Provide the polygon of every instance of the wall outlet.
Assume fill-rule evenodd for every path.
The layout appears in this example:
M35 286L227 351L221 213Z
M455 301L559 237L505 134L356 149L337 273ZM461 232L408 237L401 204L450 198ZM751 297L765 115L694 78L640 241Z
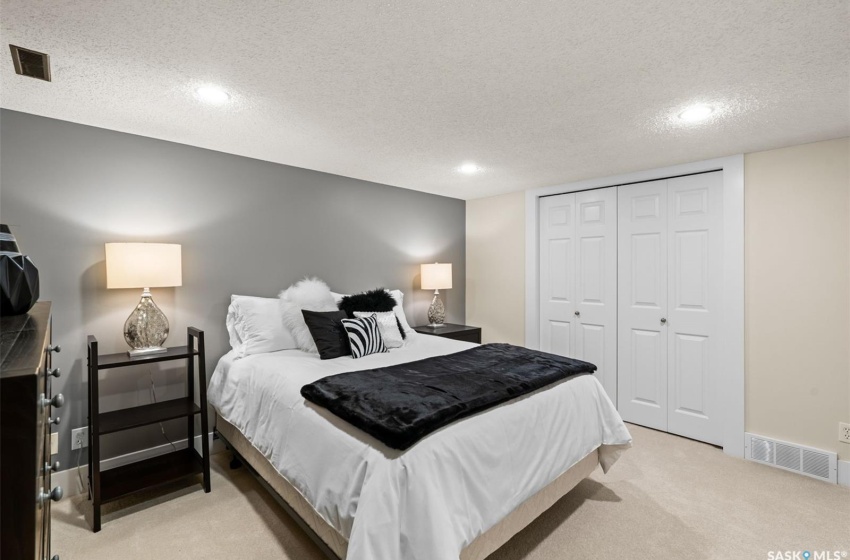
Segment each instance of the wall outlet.
M841 442L850 444L850 423L839 423L839 441Z
M59 453L59 445L58 432L54 432L50 434L50 449L51 447L50 455L55 455Z
M76 429L72 430L72 445L71 449L74 450L87 447L88 443L89 436L88 427L83 427Z

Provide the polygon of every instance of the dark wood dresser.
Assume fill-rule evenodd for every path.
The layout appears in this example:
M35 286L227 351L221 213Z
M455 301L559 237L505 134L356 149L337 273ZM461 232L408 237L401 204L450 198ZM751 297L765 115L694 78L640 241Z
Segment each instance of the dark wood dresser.
M59 420L51 417L54 408L62 407L64 400L61 394L52 395L51 379L60 373L52 365L52 354L60 349L51 345L51 302L39 302L27 314L2 318L0 325L0 497L0 557L4 560L47 560L51 559L50 532L50 503L62 498L62 488L51 486L51 473L58 468L58 463L51 463L50 427Z

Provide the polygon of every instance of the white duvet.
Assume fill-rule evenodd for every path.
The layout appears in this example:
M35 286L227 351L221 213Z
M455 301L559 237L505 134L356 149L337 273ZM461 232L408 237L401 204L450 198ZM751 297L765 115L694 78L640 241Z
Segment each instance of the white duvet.
M236 426L321 515L349 541L347 560L456 560L467 545L597 447L605 472L632 438L598 380L588 375L566 380L452 424L428 436L404 452L393 450L300 396L300 387L328 375L395 364L470 349L472 344L431 336L412 336L403 348L354 360L349 357L323 361L316 355L294 350L254 355L234 361L230 353L221 359L209 384L209 401L224 419Z

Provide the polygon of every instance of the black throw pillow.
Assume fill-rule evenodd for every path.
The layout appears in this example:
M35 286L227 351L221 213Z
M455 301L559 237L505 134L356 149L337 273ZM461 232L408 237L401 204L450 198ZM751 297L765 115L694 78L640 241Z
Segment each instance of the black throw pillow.
M350 345L347 333L340 320L349 318L344 311L316 312L302 309L302 315L316 345L321 360L337 358L343 356L351 355Z
M348 314L348 318L355 318L354 312L385 312L392 311L397 304L395 300L385 288L377 288L360 294L349 295L342 298L338 306L340 310L344 311ZM396 322L403 340L406 339L406 334L401 325L400 320L396 316Z

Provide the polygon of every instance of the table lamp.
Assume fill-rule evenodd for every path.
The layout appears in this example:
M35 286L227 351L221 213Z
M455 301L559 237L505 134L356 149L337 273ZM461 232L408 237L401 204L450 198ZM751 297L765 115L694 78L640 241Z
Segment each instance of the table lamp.
M141 300L125 322L124 329L124 338L131 349L127 354L134 356L162 353L168 351L162 346L169 333L169 324L167 318L154 302L149 288L162 287L176 287L182 285L181 245L177 244L147 243L105 243L107 281L107 289L130 288L143 288Z
M445 319L445 307L439 296L439 289L452 289L452 265L448 263L421 264L421 288L428 290L435 290L434 297L428 311L429 326L433 328L443 327Z

